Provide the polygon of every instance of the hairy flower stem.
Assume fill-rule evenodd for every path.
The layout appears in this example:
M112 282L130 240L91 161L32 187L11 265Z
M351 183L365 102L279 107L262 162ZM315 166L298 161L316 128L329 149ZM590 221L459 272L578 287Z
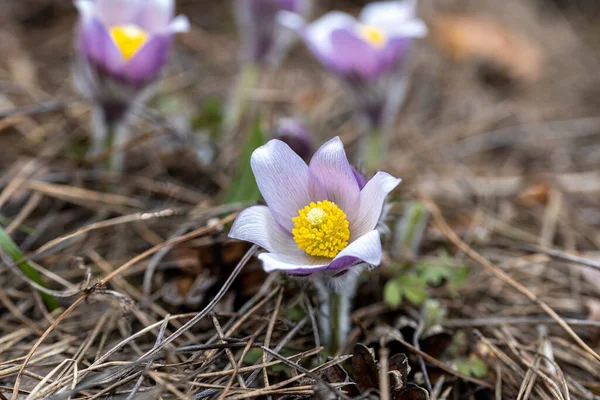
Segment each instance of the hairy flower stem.
M242 67L237 79L236 85L229 103L223 123L224 137L226 142L232 141L246 108L250 91L258 84L261 74L261 66L255 63L245 63Z
M94 135L91 153L94 157L103 152L109 152L105 161L105 171L113 173L119 173L123 171L124 165L124 153L121 151L115 152L110 150L115 146L119 146L125 143L128 137L126 107L117 105L98 104L93 107L92 116L93 131Z
M336 354L345 344L350 327L350 319L351 301L355 294L358 278L358 274L348 273L345 276L337 278L329 278L319 279L314 281L319 294L320 306L320 317L321 337L330 354Z

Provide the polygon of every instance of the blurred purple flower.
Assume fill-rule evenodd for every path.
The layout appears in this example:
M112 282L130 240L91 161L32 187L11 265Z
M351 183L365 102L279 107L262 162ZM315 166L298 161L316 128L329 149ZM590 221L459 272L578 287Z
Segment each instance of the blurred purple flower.
M283 141L285 143L304 160L310 159L314 152L314 142L305 126L297 120L293 118L281 118L276 125L273 134L273 138Z
M416 0L374 2L364 7L358 19L348 14L336 11L328 13L312 23L307 24L300 15L289 12L280 12L279 19L282 24L297 31L309 49L324 66L339 77L350 91L361 112L367 116L376 127L381 122L388 107L397 108L403 97L405 88L405 66L410 46L414 38L424 37L427 33L427 28L423 22L415 16L416 8Z
M375 229L383 211L385 197L399 184L401 180L383 172L379 172L361 188L354 171L347 159L342 142L336 137L323 145L315 154L308 165L286 144L275 139L255 150L251 158L251 165L259 188L268 206L253 206L243 211L236 219L229 234L230 237L255 243L268 251L259 255L265 271L281 270L293 275L309 275L320 270L335 275L348 271L351 267L366 263L375 266L381 262L382 252L379 232Z
M80 16L76 47L78 55L75 73L77 86L84 94L103 101L130 102L140 90L156 79L167 60L174 33L189 30L189 20L182 15L173 19L174 9L174 0L74 0Z
M311 6L311 0L235 0L235 9L241 38L242 56L244 60L259 64L269 63L274 64L278 63L288 48L293 38L290 31L276 22L276 16L279 11L286 11L296 13L304 17L308 16Z

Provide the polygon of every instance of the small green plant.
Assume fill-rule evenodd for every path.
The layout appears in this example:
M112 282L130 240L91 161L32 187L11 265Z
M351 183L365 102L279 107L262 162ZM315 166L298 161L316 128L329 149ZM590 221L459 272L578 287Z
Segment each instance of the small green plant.
M258 201L261 195L255 180L254 175L250 166L250 159L253 151L265 143L265 138L260 121L257 121L250 135L245 142L242 155L230 187L224 199L226 203L248 202L250 203Z
M4 229L0 228L0 246L5 253L15 262L23 273L32 281L38 285L45 288L46 287L42 281L41 277L34 267L30 265L30 263L26 261L19 261L25 259L25 256L17 245L5 231ZM49 311L52 311L59 307L58 303L54 297L46 293L41 292L41 296Z
M480 378L484 378L488 372L486 364L481 360L477 358L472 357L465 359L459 359L455 361L455 365L457 370L463 374L469 376Z
M469 266L457 265L447 252L441 250L437 258L428 260L418 263L411 269L409 265L401 265L394 268L394 277L387 282L384 289L384 301L391 306L398 306L405 299L418 306L422 305L428 297L427 288L430 286L438 286L445 282L452 293L455 294L461 284L465 282L469 275L470 270Z

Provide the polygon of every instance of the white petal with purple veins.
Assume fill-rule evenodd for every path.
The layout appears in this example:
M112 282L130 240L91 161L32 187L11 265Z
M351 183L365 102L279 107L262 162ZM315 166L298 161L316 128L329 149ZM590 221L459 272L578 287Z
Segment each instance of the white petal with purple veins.
M288 232L275 221L268 207L264 206L253 206L241 212L235 221L229 233L229 237L254 243L270 252L294 255L301 255L304 253L297 246L290 233Z
M377 172L375 176L370 180L367 183L360 193L360 202L358 210L354 218L350 220L350 227L351 239L360 237L373 230L377 224L382 212L385 198L401 181L401 179L396 178L384 172Z
M274 217L284 228L291 232L293 225L292 218L298 215L298 210L303 208L312 201L324 200L324 193L318 186L318 182L311 178L309 168L303 160L286 144L278 140L272 140L254 151L251 158L251 166L255 176L258 187Z
M311 159L309 166L311 172L320 182L327 194L327 198L335 203L345 212L350 220L355 212L358 205L360 189L352 168L348 161L343 144L339 138L335 137L320 147Z

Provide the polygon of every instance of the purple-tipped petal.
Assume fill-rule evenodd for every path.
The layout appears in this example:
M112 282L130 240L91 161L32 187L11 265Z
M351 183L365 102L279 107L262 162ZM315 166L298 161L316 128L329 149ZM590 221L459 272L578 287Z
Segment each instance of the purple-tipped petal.
M354 219L350 219L350 228L351 238L358 238L373 230L377 224L382 212L385 198L401 181L401 179L396 178L384 172L377 172L375 176L370 180L367 183L360 193L360 204Z
M229 237L236 239L250 242L256 244L261 247L270 252L293 255L300 255L304 252L299 249L290 233L288 232L275 221L268 207L264 206L254 206L248 208L241 212L235 220L229 233Z
M394 37L389 39L384 48L380 50L378 54L380 71L383 73L395 69L402 68L403 65L412 43L412 38L406 37Z
M261 253L258 257L263 263L263 269L267 272L278 270L295 275L307 275L326 269L329 263L328 259L313 257L306 255L293 256L270 253Z
M251 166L255 176L258 187L274 217L285 229L291 232L293 225L292 218L298 215L298 211L313 201L325 200L325 194L322 189L318 187L318 182L311 178L311 174L307 165L288 145L279 140L273 139L253 152L251 159Z
M83 19L79 28L79 50L88 57L96 67L105 72L114 73L118 73L122 67L124 62L121 53L115 44L105 26L97 18Z
M123 25L131 23L135 20L139 12L140 8L146 0L95 0L96 14L103 24L107 26Z
M328 199L332 201L336 204L345 212L349 219L353 216L359 203L359 196L360 190L352 168L347 159L343 144L338 136L327 142L319 148L311 160L309 166L311 174L318 179L326 193Z
M337 255L327 268L329 270L337 270L344 269L360 261L376 266L381 263L382 253L381 241L378 231L372 230L351 243Z
M126 80L137 84L141 84L155 79L168 59L169 51L172 39L171 35L158 35L150 38L125 66L123 73Z

